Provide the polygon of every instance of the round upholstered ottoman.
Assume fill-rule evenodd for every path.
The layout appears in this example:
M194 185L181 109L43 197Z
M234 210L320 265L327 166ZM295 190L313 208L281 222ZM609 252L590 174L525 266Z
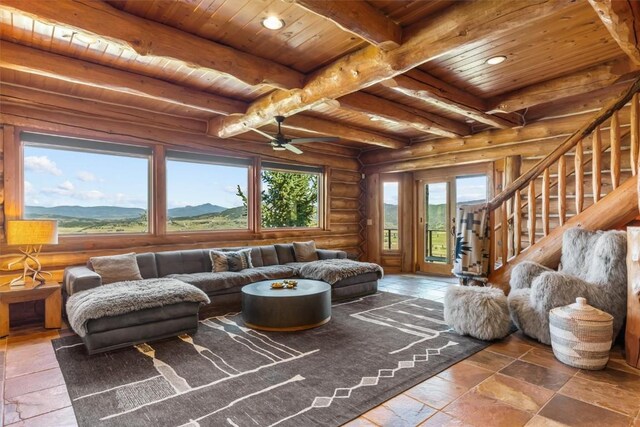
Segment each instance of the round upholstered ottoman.
M444 321L459 334L467 335L484 340L493 340L503 338L509 333L511 324L506 296L501 289L490 287L466 286L452 286L447 289L444 304Z

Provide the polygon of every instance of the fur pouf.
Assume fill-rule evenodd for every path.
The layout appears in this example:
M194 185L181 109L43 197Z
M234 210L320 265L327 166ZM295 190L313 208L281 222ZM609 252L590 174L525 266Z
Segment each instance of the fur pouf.
M503 338L509 333L511 325L506 297L503 291L497 288L469 286L451 286L447 290L444 302L444 321L458 333L484 340L493 340Z

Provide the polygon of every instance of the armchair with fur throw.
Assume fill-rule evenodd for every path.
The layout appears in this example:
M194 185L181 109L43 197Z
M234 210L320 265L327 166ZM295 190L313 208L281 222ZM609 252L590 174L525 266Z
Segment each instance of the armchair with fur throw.
M626 233L618 231L590 231L579 228L571 228L563 234L561 264L558 272L533 262L522 262L514 267L510 281L511 291L508 298L509 308L512 319L518 328L526 334L546 344L550 345L549 311L554 308L574 303L577 297L585 297L589 304L610 314L614 317L613 329L615 338L621 329L626 315L627 287L626 260Z

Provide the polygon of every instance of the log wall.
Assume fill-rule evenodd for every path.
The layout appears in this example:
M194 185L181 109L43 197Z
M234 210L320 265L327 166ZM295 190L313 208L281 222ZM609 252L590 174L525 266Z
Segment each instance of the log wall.
M360 231L360 215L361 179L360 164L356 159L357 150L348 147L318 144L318 148L304 147L304 155L273 151L267 142L257 142L240 139L223 140L206 136L206 122L198 120L119 106L32 90L13 87L1 92L2 110L0 114L0 176L0 265L4 267L12 258L17 248L7 246L4 236L4 219L17 217L20 196L18 192L20 176L19 172L18 139L20 130L38 131L118 142L148 144L156 148L191 149L218 154L303 164L325 167L325 197L326 212L324 229L288 230L262 230L258 232L203 232L184 234L159 232L142 235L112 235L81 237L61 236L58 245L45 247L40 258L45 269L54 273L54 277L59 279L65 266L85 263L89 257L133 251L139 252L211 247L246 246L306 240L315 240L319 248L344 249L354 257L362 257L363 237ZM5 272L0 277L4 282L10 276Z

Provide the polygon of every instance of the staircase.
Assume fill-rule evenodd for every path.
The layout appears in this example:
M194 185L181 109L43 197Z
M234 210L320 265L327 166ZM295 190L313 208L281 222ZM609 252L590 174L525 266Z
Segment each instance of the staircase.
M559 264L563 233L567 228L581 226L590 229L611 229L628 223L638 216L638 163L640 148L640 77L624 93L604 107L549 155L541 159L529 158L516 162L525 172L512 182L506 182L504 190L489 202L491 218L490 282L508 292L511 267L522 261L534 261L554 268ZM505 171L506 181L509 174Z

